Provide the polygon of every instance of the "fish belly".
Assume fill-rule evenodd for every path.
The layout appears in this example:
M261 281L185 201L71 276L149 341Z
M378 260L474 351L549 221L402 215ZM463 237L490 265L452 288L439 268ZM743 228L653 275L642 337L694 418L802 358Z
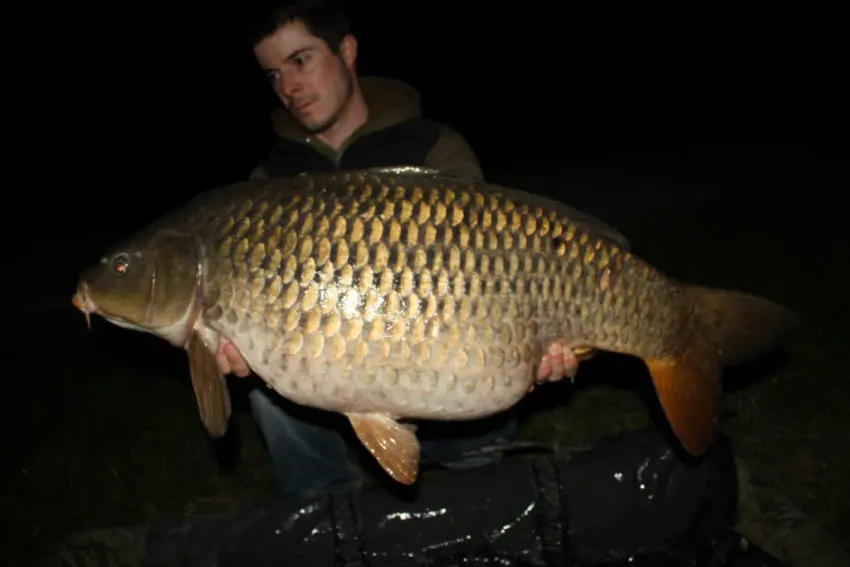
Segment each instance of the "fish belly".
M340 343L330 340L318 331L310 334L299 332L282 335L260 329L239 332L238 325L223 324L219 330L240 352L254 372L271 388L284 397L298 404L341 413L384 413L401 418L440 420L460 420L481 418L497 413L514 405L527 393L534 377L534 358L542 350L526 344L510 344L481 346L452 341L450 336L422 340L415 343L407 339L371 341L363 336Z

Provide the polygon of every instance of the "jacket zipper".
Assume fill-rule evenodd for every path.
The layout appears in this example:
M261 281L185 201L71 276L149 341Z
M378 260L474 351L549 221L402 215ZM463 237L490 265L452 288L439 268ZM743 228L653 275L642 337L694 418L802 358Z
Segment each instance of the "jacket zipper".
M305 140L309 147L310 147L315 151L332 162L336 171L339 171L341 167L341 163L343 156L344 152L336 152L333 159L329 158L326 154L320 151L313 145L311 136Z

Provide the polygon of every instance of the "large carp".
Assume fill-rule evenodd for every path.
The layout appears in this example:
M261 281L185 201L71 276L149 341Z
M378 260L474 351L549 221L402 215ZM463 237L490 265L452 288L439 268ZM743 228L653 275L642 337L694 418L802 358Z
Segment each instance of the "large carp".
M254 372L281 395L294 402L345 414L364 445L393 479L412 484L418 475L419 447L414 426L403 419L462 420L492 415L517 403L536 382L572 376L583 356L601 349L640 357L645 362L672 430L689 453L700 456L716 438L721 365L740 362L767 350L797 323L794 314L770 301L736 292L691 286L669 278L624 248L628 245L615 230L563 204L509 188L400 168L297 176L292 179L242 181L208 191L113 248L80 277L73 303L87 315L96 314L120 326L152 333L187 351L202 422L212 436L224 435L230 415L229 395L215 357L229 341Z

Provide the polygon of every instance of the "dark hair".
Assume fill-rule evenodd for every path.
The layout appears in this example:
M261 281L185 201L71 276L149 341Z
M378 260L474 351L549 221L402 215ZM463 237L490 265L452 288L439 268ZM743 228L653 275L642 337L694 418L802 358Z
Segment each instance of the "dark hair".
M338 0L292 0L264 10L248 24L246 31L246 38L251 48L280 28L291 22L300 21L311 34L323 40L334 54L338 54L342 39L351 32L350 22L342 6Z

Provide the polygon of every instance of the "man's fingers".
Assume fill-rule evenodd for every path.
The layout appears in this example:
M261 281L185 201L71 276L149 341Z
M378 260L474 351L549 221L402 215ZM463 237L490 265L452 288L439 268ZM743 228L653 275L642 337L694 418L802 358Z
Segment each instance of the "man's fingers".
M243 358L231 343L226 341L222 341L216 354L216 359L219 370L223 375L232 374L243 378L249 376L251 372L247 364Z
M224 354L230 370L232 373L239 377L245 377L249 376L251 372L245 360L238 352L232 344L228 342L224 346Z
M220 351L216 355L216 359L218 366L219 370L223 376L231 373L231 367L229 362L222 350L218 350Z

